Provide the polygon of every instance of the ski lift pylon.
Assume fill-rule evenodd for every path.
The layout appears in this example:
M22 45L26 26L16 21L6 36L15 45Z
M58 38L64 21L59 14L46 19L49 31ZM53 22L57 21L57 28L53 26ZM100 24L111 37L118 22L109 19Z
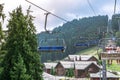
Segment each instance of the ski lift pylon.
M78 43L74 45L77 47L89 47L89 44L87 43Z

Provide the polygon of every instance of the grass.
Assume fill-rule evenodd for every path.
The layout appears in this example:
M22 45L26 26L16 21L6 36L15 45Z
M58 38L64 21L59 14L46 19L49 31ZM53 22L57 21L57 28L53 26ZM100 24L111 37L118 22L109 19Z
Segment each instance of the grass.
M90 48L83 50L75 54L82 55L93 55L98 58L98 52L99 54L102 50L103 49L98 49L97 51L97 47L90 47Z
M116 60L113 60L112 64L110 65L107 64L106 67L107 65L107 70L115 71L120 72L120 64L118 64L117 65Z

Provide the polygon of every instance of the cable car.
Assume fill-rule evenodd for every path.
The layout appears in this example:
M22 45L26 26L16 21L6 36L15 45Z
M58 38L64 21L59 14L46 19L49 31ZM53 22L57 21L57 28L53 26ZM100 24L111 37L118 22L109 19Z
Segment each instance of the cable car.
M75 44L76 47L89 47L91 45L97 45L99 41L100 40L92 40L88 41L88 40L85 42L80 42Z
M89 47L89 44L87 43L76 43L75 46L78 47Z
M38 48L40 52L58 52L62 53L65 52L66 47L64 39L42 39L39 45L40 45L39 48Z
M39 48L38 48L40 52L58 52L62 53L65 52L66 47L64 39L55 38L52 38L48 39L42 39L39 44ZM45 18L45 24L44 28L46 33L49 35L54 34L52 33L46 29L47 22L47 18L50 13L49 12L44 14L46 15Z
M99 41L100 40L94 40L87 42L91 45L97 45Z

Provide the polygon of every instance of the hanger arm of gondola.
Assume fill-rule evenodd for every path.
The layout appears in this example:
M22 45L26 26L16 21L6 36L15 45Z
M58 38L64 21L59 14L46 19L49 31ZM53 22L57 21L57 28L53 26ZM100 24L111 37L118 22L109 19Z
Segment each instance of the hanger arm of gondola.
M45 23L44 28L46 32L49 32L46 27L47 23L47 18L50 13L48 12L44 14L46 15L45 18Z

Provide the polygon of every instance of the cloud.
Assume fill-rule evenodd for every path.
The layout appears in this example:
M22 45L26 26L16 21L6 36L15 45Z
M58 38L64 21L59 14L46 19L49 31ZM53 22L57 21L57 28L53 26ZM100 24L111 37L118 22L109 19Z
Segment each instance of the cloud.
M54 0L28 0L43 8L63 18L69 21L75 18L76 18L76 16L84 15L85 10L83 9L82 11L83 6L85 7L86 4L87 6L86 0L75 0L77 1L73 0L56 0L58 1ZM25 0L14 0L11 4L10 0L3 0L3 3L5 3L4 10L7 17L5 23L6 23L5 25L7 24L7 20L10 18L8 18L9 16L8 12L10 12L14 9L20 5L22 6L24 14L25 12L25 11L28 7L28 6L32 4L27 3ZM36 26L37 32L39 32L45 29L44 28L45 14L44 16L45 11L43 11L32 5L31 11L32 10L33 11L32 15L36 17L34 20L35 26ZM65 23L65 22L51 15L49 15L48 18L47 28L49 29L53 29L53 28L58 26L59 24L64 23ZM4 27L5 29L5 26Z
M108 3L110 4L106 4L102 6L101 11L102 12L105 14L106 14L111 18L114 13L114 5L113 3ZM115 13L119 14L118 13L119 9L120 6L118 4L116 7L116 12Z
M28 0L43 8L63 18L67 20L68 21L70 21L75 18L79 18L91 16L95 16L93 12L87 2L87 0ZM31 5L31 10L33 11L32 15L36 17L34 20L34 23L36 27L37 31L37 33L43 31L44 31L44 27L45 17L44 13L46 13L46 12L34 6L24 0L12 0L12 3L11 0L0 0L0 3L5 3L4 7L4 11L7 17L5 23L6 26L7 20L9 17L8 11L9 12L10 12L14 9L20 5L22 6L24 14L29 5ZM114 0L105 0L104 2L101 0L89 0L97 15L104 15L109 14L107 15L112 15L113 13ZM51 15L49 15L48 18L47 27L48 29L52 29L59 26L60 24L65 23L64 21L57 18ZM119 8L120 6L117 5L117 10L116 10L117 12L120 11Z
M110 13L113 13L114 9L113 4L108 4L110 5L104 5L101 10L105 13L113 15Z

